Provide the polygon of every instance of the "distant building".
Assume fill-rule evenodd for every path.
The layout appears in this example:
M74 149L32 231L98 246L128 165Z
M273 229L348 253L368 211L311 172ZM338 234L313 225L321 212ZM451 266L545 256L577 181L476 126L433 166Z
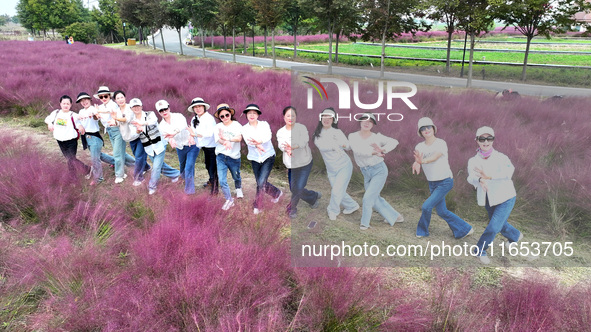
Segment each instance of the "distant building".
M576 13L575 16L576 21L583 23L590 24L591 24L591 13L587 12L578 12L580 13ZM581 26L583 25L579 26L578 27L580 32L585 32L586 30L585 26ZM586 2L591 2L591 0L586 0Z

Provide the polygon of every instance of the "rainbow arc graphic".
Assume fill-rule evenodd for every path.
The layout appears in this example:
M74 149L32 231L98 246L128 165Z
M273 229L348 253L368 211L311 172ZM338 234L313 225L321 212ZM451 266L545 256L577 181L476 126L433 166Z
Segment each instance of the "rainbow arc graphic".
M321 83L321 82L311 77L307 76L302 76L312 81L318 85L318 87L315 85L307 81L305 81L303 82L309 85L315 89L319 95L322 101L323 100L325 96L327 101L328 100L328 96L326 90L322 84ZM324 93L324 97L322 94L320 90L321 88Z

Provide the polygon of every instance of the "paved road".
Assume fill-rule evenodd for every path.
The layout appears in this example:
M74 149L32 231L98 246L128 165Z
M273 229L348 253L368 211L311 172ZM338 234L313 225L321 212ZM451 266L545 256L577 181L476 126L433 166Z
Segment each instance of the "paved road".
M494 91L501 91L505 89L511 89L524 95L539 96L580 96L591 97L591 89L536 85L506 82L473 80L472 87ZM419 85L439 86L453 88L466 88L466 78L445 77L391 72L385 72L386 79L413 83ZM361 69L333 66L333 74L351 77L368 78L379 78L379 69ZM308 71L318 74L327 73L327 65L308 64L291 61L277 60L276 65L281 68L290 69L297 67L306 67ZM178 35L175 30L163 29L164 39L167 52L173 52L180 53ZM272 67L272 59L260 58L249 56L236 55L236 62L266 67ZM206 57L232 62L232 54L216 52L206 50ZM203 57L202 49L183 45L183 53L190 56ZM162 49L161 37L158 33L155 37L156 48ZM183 29L180 34L184 37L188 34L188 29ZM149 39L150 45L153 40Z

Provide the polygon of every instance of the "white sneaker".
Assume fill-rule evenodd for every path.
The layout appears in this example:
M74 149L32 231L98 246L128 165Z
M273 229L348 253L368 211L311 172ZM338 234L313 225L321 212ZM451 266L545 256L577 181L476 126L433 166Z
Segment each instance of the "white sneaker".
M133 182L133 186L137 186L136 187L141 185L142 183L142 181L137 180Z
M227 210L233 206L234 206L234 201L233 199L229 199L228 201L227 199L222 207L222 210Z
M175 183L179 181L180 177L180 175L170 181L173 183Z
M149 195L153 195L156 191L156 189L149 189Z
M404 218L403 215L400 214L398 218L396 219L395 223L399 223L404 222Z
M463 239L473 234L474 233L474 229L472 227L471 229L467 234L460 238L461 239Z
M274 203L278 203L279 199L282 197L283 193L281 190L280 193L278 197L277 198L273 198L271 201Z
M364 231L369 229L371 227L369 226L362 226L364 225L360 226L360 230Z
M116 178L115 180L115 184L118 184L123 182L124 180L124 178Z
M254 208L253 211L254 214L257 215L261 213L261 210L257 208Z
M236 198L243 198L244 196L241 188L236 188Z
M346 215L354 213L355 211L359 210L360 206L359 205L355 208L351 209L347 209L343 210L343 214L347 214Z
M335 221L337 218L338 214L333 214L335 213L328 212L328 216L331 221Z
M481 256L478 256L479 261L483 264L487 265L491 263L491 261L489 257L485 255Z
M93 172L93 167L91 164L90 169L90 170L88 174L86 176L85 174L85 179L90 180L91 177Z

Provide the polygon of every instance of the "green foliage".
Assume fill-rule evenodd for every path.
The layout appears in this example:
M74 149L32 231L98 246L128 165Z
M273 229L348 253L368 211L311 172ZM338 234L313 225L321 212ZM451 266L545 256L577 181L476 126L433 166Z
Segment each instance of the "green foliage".
M93 43L98 36L98 26L96 22L90 22L86 23L82 22L76 22L66 27L63 34L73 37L75 41L80 42L87 43Z
M10 20L10 16L9 16L6 14L2 15L0 15L0 26L3 26L7 24Z
M128 203L126 207L126 211L131 217L137 226L143 228L155 222L155 215L153 210L149 207L145 205L143 201L137 200L133 200Z
M1 322L0 329L8 331L16 330L18 327L22 327L23 322L27 316L36 311L41 301L46 295L46 291L40 287L35 287L30 290L15 294L14 295L4 296L0 299L0 320Z
M110 42L115 42L115 40L122 40L122 21L118 13L117 9L117 5L115 0L99 0L99 8L94 8L91 13L92 19L98 23L99 31L102 35L106 36Z

